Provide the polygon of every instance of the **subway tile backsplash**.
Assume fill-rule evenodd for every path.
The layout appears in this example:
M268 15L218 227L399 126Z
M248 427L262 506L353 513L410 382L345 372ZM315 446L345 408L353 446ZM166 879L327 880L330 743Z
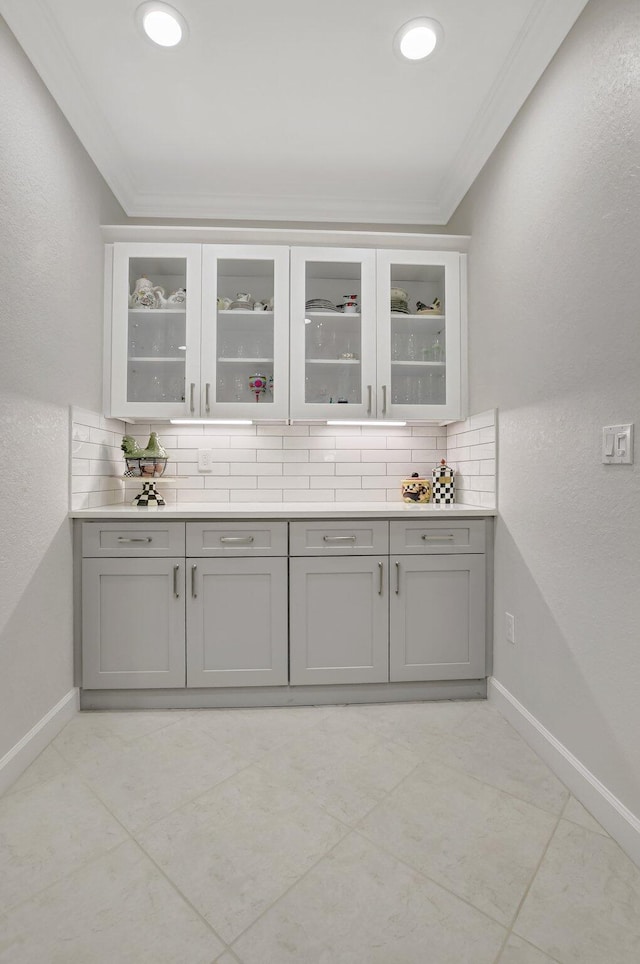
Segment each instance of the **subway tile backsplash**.
M153 429L171 458L158 487L167 503L336 502L400 502L399 482L416 470L430 478L431 470L444 457L456 471L457 501L474 506L495 506L496 422L494 410L448 426L413 426L388 428L312 425L176 426L169 423L129 424L73 407L71 411L72 509L85 508L131 501L140 488L139 480L122 480L124 465L120 449L121 435L130 434L144 447ZM208 472L198 472L198 449L211 449L213 466Z

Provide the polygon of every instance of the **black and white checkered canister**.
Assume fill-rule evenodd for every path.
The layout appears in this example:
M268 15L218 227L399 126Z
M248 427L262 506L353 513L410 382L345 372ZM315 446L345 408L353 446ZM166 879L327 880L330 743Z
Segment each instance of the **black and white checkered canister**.
M445 460L441 460L441 463L432 470L432 503L444 503L451 504L455 502L455 490L454 471L446 464Z

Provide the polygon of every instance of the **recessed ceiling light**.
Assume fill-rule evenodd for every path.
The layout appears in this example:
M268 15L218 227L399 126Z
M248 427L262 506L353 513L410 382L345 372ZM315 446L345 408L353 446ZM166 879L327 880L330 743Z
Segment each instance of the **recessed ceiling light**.
M411 61L423 60L432 54L443 37L443 29L438 22L429 18L417 18L406 23L398 30L394 38L394 49L404 59Z
M187 37L187 26L186 22L180 13L170 5L159 0L147 0L136 9L136 20L146 36L155 44L165 47L174 47Z

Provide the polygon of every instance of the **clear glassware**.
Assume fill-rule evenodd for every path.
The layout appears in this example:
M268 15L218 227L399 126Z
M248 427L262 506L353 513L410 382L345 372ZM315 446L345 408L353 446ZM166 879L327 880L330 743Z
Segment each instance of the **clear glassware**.
M444 359L444 351L441 339L442 332L440 330L435 336L432 345L432 357L435 362L442 362Z
M247 400L244 393L248 393L248 384L242 376L238 375L233 379L233 400L238 402Z
M415 332L411 331L408 336L407 339L406 356L408 361L412 361L416 360L417 356L416 337Z

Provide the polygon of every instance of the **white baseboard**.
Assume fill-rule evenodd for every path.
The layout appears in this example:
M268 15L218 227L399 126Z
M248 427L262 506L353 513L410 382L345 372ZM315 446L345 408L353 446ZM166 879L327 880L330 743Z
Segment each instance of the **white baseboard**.
M640 819L635 815L605 786L494 677L488 680L488 699L514 727L572 793L595 818L636 864L640 867Z
M75 688L67 693L25 736L0 759L0 795L6 791L21 775L79 710L79 690Z

